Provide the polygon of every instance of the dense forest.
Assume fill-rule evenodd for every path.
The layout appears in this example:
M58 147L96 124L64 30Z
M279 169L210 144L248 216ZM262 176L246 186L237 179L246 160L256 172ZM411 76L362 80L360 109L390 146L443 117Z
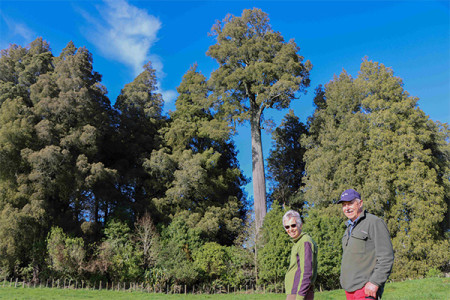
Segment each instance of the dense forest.
M261 131L264 109L288 109L292 101L309 87L309 73L313 65L299 54L299 47L271 28L267 14L258 9L244 11L241 17L229 16L212 27L217 43L204 51L220 65L209 78L197 71L195 64L186 72L177 89L176 111L163 115L164 100L158 90L158 80L150 61L143 68L143 72L123 87L117 99L109 99L101 75L93 69L93 57L86 47L78 48L70 41L57 57L42 37L25 46L13 45L1 51L0 68L0 277L19 277L37 282L51 278L66 278L89 281L138 281L150 284L212 284L216 285L277 284L283 282L291 244L281 225L281 217L287 208L300 210L305 223L304 228L319 245L319 273L317 286L323 289L339 288L341 242L345 219L336 201L343 190L352 186L361 193L367 210L383 218L388 225L395 251L395 263L391 279L420 278L431 272L449 272L450 133L448 125L430 119L417 105L418 100L403 89L403 83L390 68L364 57L357 78L344 72L315 89L315 112L304 125L291 110L273 132L273 146L266 163L269 191L266 196L265 171L261 148ZM241 172L233 139L237 123L249 122L252 132L253 180L259 181L254 203L249 203L243 188L248 181Z

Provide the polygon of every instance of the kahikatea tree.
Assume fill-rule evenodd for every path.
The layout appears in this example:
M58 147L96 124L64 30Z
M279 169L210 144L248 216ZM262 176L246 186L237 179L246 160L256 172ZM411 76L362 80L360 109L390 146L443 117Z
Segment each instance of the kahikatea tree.
M1 88L3 93L0 115L0 149L2 162L6 167L1 170L1 185L6 188L2 192L1 201L2 217L0 231L10 236L2 246L2 271L9 272L33 269L35 280L39 270L44 264L44 257L46 233L52 225L59 226L71 232L81 232L81 225L87 216L94 223L99 221L100 213L105 210L102 206L107 200L104 186L113 185L115 171L108 168L102 160L103 139L109 136L112 128L110 120L111 107L105 95L106 91L100 83L101 76L92 69L92 55L84 48L76 49L71 41L58 57L53 57L47 43L38 38L27 48L12 46L2 53L1 61L2 75Z
M36 119L33 113L33 107L30 95L30 88L37 82L39 77L53 70L52 56L48 43L39 38L25 48L13 44L7 49L1 51L0 64L0 200L0 267L2 274L21 273L26 276L31 267L31 275L35 280L39 272L39 266L43 261L43 253L45 249L45 239L46 233L41 230L45 223L45 212L42 206L42 201L30 199L28 189L25 184L30 170L23 155L23 150L32 147L36 141L36 133L34 129Z
M112 110L104 88L100 83L101 75L93 70L91 53L84 47L77 49L71 41L54 60L55 68L53 73L40 76L38 81L31 88L31 96L34 106L34 114L39 120L35 127L37 139L33 147L23 150L22 155L31 169L26 182L31 197L43 202L49 222L62 227L76 231L76 227L86 220L86 214L91 222L98 223L108 208L108 192L104 192L105 185L114 186L116 171L108 167L103 160L104 140L112 134L113 127L111 123Z
M306 165L306 175L305 198L316 208L331 206L332 201L338 199L341 192L348 188L355 188L361 193L366 209L384 218L391 234L396 258L392 279L423 276L431 268L444 268L448 265L449 249L449 241L444 238L443 228L444 216L448 214L449 180L448 140L447 124L438 124L429 119L417 106L418 99L409 95L403 88L402 80L393 75L393 71L381 64L364 60L357 78L353 78L344 72L326 85L321 106L317 108L311 122L311 129L315 132L307 142L308 149L305 155Z
M115 154L117 168L120 174L119 183L122 200L117 205L114 211L116 217L136 219L135 216L145 211L156 211L151 204L151 198L161 196L162 190L160 179L151 177L144 167L144 161L150 158L152 151L159 148L161 144L161 138L158 132L165 120L162 115L163 100L161 94L157 92L157 80L155 71L149 62L144 67L144 71L122 89L114 106L119 112L118 139ZM152 216L156 221L158 216Z
M223 245L231 245L239 232L244 218L244 197L241 187L245 182L238 165L234 145L229 139L229 131L227 123L216 119L208 101L208 90L205 77L193 67L184 75L183 80L177 89L179 96L176 101L176 111L172 113L168 127L161 130L164 135L165 147L153 152L151 158L145 162L149 172L153 176L165 180L162 184L166 189L164 197L154 197L153 202L162 215L174 217L181 213L190 219L187 223L190 228L196 228L201 234L205 241L217 242Z
M273 188L270 198L272 202L288 206L302 212L304 202L300 188L302 184L302 178L304 175L305 166L303 156L306 150L302 145L300 140L302 136L308 133L306 125L302 123L291 109L288 114L284 117L280 126L276 128L272 135L273 143L273 148L270 152L270 156L267 160L269 177L272 182Z
M255 216L257 227L261 227L266 211L266 192L264 166L261 138L261 129L264 110L270 108L281 109L289 107L291 100L295 98L296 92L305 90L309 85L309 72L312 67L309 61L303 62L303 57L298 54L299 48L293 40L286 42L280 33L273 31L269 23L268 15L257 8L244 10L241 17L228 15L222 22L218 21L212 28L212 35L216 37L217 43L209 48L207 54L219 63L219 68L212 73L209 83L213 89L212 96L218 112L217 117L222 117L231 122L241 123L249 121L251 130L253 181Z

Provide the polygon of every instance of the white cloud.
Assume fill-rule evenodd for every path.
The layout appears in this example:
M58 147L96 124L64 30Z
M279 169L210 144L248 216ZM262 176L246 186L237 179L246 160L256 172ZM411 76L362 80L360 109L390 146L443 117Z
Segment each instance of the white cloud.
M10 37L14 37L18 36L24 40L27 43L31 42L35 34L26 24L15 21L1 14L1 15L9 30L9 35Z
M170 102L175 101L175 100L178 96L178 93L176 91L172 90L166 90L164 91L160 91L160 94L161 92L163 98L166 102Z
M88 37L104 55L123 63L133 68L135 75L138 75L143 70L142 68L148 59L150 49L157 39L157 33L161 27L161 23L157 17L150 15L144 10L131 5L123 0L106 0L104 5L98 7L101 18L96 20L90 20L94 25L93 30Z
M88 31L87 37L105 56L131 67L135 77L143 71L143 67L148 61L152 61L152 66L156 71L157 76L161 80L165 75L163 71L163 64L159 56L150 53L151 48L157 40L157 34L161 27L161 23L158 18L149 14L146 10L138 8L130 4L123 0L104 0L104 4L97 7L100 14L100 18L96 19L85 13L83 13L84 18L93 25ZM173 95L174 91L162 91L160 88L159 93L166 94L171 98L163 98L167 101L173 100Z

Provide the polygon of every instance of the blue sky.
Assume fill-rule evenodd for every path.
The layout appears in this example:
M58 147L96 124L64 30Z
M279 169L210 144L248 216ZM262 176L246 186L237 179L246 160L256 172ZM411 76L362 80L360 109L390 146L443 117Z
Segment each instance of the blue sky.
M94 69L102 75L110 100L114 102L122 87L133 80L146 62L151 61L157 72L161 92L165 100L165 112L175 109L176 89L185 73L193 63L198 63L198 70L208 77L219 65L206 55L206 50L216 42L208 34L216 20L222 20L228 13L239 17L244 9L258 7L268 14L273 29L280 32L286 40L295 39L301 54L314 65L310 75L311 84L307 94L292 102L291 108L303 122L314 112L313 99L315 86L325 84L344 69L356 78L363 56L393 68L395 75L403 79L405 88L411 95L420 98L418 105L432 120L450 123L450 1L179 1L127 1L123 0L107 1L70 1L58 0L46 1L0 0L0 49L6 49L11 43L25 46L37 37L42 37L49 43L56 57L71 39L77 47L85 46L93 55ZM241 167L247 177L251 176L250 132L248 126L243 126L235 138ZM286 111L266 111L266 118L273 118L278 126ZM270 133L263 136L264 151L267 158L271 144ZM250 197L253 193L251 183L245 187Z

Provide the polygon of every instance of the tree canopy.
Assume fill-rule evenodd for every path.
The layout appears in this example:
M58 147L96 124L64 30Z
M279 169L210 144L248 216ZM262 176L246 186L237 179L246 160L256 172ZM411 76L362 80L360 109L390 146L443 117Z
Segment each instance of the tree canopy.
M345 218L336 202L343 189L354 188L361 192L364 208L386 220L392 239L396 257L392 279L401 280L449 270L450 139L448 124L431 120L418 106L418 99L409 95L404 89L402 80L382 64L364 59L356 79L344 71L328 83L317 87L314 102L316 109L305 126L291 110L272 134L273 148L267 161L272 207L266 217L265 177L261 143L261 130L266 109L285 109L308 87L311 64L298 54L299 49L294 41L285 42L281 34L271 28L267 14L256 8L244 11L240 17L228 16L211 29L217 41L206 53L220 64L209 78L199 72L196 63L186 72L177 89L176 110L165 114L157 77L150 61L145 64L141 73L123 88L112 106L100 74L94 70L92 54L84 47L77 48L72 41L55 57L47 42L40 37L25 47L13 45L0 53L0 276L40 282L49 278L65 278L93 283L113 281L138 281L153 289L184 284L206 290L213 286L223 291L225 286L264 284L276 286L282 283L290 248L289 239L281 225L283 212L289 207L299 210L304 221L304 229L319 245L319 268L317 284L321 289L337 289L341 250L340 242ZM232 125L248 122L251 126L255 204L248 203L243 187L248 181L241 172L233 138L236 128Z
M266 213L266 192L264 166L261 136L261 128L264 117L264 110L270 108L281 109L289 107L291 100L295 99L298 92L304 92L309 85L309 72L313 66L309 61L303 62L304 58L298 54L299 48L293 40L286 42L280 33L273 30L270 25L268 15L258 8L244 10L240 17L229 15L222 21L217 21L212 28L212 34L216 39L216 44L209 47L207 54L219 63L219 68L212 73L209 83L213 91L211 95L218 116L232 122L240 123L249 121L251 130L254 203L257 226L260 227Z
M304 191L311 207L323 208L333 204L344 189L353 188L361 193L365 208L384 219L391 234L396 258L392 280L408 276L423 276L432 267L445 268L449 254L449 241L445 238L444 229L448 225L444 218L448 213L449 195L448 125L432 121L417 105L417 98L410 96L403 88L403 81L393 75L393 71L382 64L363 59L358 77L354 79L344 71L325 86L324 94L318 92L318 96L325 100L317 109L311 121L311 135L305 141L308 149L305 154L306 174Z

